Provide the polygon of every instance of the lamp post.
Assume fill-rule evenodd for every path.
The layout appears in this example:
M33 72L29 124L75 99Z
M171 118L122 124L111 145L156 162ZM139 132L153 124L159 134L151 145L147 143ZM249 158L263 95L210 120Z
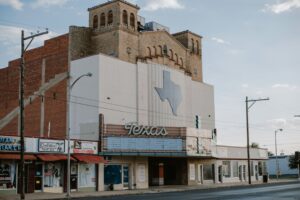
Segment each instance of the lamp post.
M282 132L284 130L282 129L279 129L275 130L275 147L276 161L276 178L278 182L279 170L279 166L277 154L277 133L278 131Z
M247 154L248 170L248 181L250 185L251 183L251 173L250 169L251 171L250 162L250 152L249 135L249 126L248 113L251 107L258 101L265 101L270 100L269 98L259 99L254 99L250 100L249 101L248 96L246 96L246 101L245 99L246 105L246 123L247 139ZM249 106L248 103L251 103Z
M84 74L80 76L70 85L69 90L68 99L68 103L67 101L69 111L68 122L68 132L67 137L68 143L67 154L68 152L67 161L67 197L69 200L70 196L70 169L71 165L70 160L70 105L71 93L72 89L77 82L82 78L86 76L89 77L93 76L91 75L93 74L89 72L89 73Z

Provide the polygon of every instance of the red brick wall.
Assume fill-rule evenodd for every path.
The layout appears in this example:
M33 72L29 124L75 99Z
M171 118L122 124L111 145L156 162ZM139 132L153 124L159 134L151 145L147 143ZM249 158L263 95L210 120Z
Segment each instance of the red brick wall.
M25 98L32 94L40 88L42 81L42 60L45 59L45 82L47 82L58 74L68 71L68 33L49 40L45 41L44 46L27 51L25 55ZM44 101L45 105L44 129L44 136L47 137L49 121L51 124L51 129L49 137L54 138L65 138L66 134L66 118L67 80L65 79L58 84L51 88L45 93L45 97L38 97L28 105L25 108L25 136L40 137L41 102ZM1 119L18 106L19 88L19 59L10 61L8 67L0 69L0 119ZM10 123L0 130L0 135L18 135L18 117L15 117Z

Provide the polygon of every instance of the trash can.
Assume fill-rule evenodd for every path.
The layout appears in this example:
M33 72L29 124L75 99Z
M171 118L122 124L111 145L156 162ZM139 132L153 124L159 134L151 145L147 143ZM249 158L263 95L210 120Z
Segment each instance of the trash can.
M266 175L263 175L263 183L268 183L268 174L264 174Z

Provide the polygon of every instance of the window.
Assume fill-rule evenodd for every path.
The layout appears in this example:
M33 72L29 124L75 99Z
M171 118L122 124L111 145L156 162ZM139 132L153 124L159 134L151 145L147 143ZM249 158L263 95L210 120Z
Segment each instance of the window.
M158 53L161 57L163 53L162 49L162 46L160 44L158 47Z
M173 52L171 48L169 51L170 56L169 54L169 56L172 61L173 59Z
M111 9L108 13L108 23L107 21L108 25L111 25L113 22L113 13Z
M195 44L194 43L194 39L192 39L192 45L191 49L192 47L191 52L194 53Z
M126 10L123 10L123 15L122 16L123 20L123 24L127 26L128 24L128 15Z
M147 47L147 56L150 57L151 57L151 48L149 47Z
M199 54L200 54L200 49L199 42L200 41L196 40L196 53Z
M180 58L180 62L179 65L183 67L183 60L184 59Z
M105 22L106 24L105 20L106 21L105 13L101 13L100 18L100 26L105 26Z
M175 61L177 65L178 63L178 56L175 52Z
M254 165L252 160L250 163L250 173L252 177L254 174L254 169L253 171Z
M157 50L155 46L153 46L154 52L154 56L157 56Z
M133 13L131 13L130 16L130 25L131 27L135 28L135 17Z
M230 161L224 161L222 162L223 170L223 175L226 177L230 177L231 175L231 168Z
M96 29L98 28L98 15L95 15L93 18L93 28Z
M122 182L121 178L122 176L121 171L122 173L121 168L122 168L121 165L108 165L104 166L104 183L105 185L114 184L120 184Z
M238 169L239 165L238 167L238 161L233 161L232 164L233 173L233 177L238 177Z
M260 160L258 163L258 170L259 176L262 176L263 174L263 168L262 163Z
M79 165L79 172L78 183L79 187L95 187L96 185L96 181L95 183L96 177L96 175L95 164L81 163Z

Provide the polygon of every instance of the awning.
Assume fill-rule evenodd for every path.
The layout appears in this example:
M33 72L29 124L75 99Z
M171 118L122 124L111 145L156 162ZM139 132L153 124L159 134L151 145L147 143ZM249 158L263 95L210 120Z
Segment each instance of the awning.
M88 163L104 163L106 162L103 157L95 155L88 155L76 154L71 155L78 160L78 161Z
M21 158L20 154L12 154L6 153L8 154L0 154L0 159L11 160L20 160ZM36 160L37 158L33 155L29 155L25 154L24 156L24 160Z
M53 154L40 154L36 156L43 161L59 161L66 160L68 159L67 155ZM75 159L71 157L69 158L74 161Z

